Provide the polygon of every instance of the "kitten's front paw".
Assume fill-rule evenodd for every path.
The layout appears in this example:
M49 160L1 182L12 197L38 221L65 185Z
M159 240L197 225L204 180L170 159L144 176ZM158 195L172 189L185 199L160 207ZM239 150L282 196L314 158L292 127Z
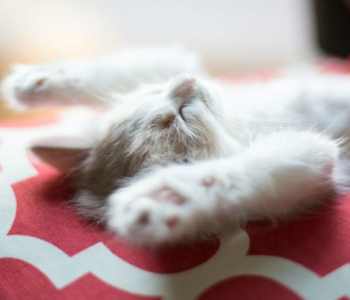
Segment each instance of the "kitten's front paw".
M154 180L144 180L134 185L115 192L109 199L109 203L110 207L108 219L108 226L111 230L133 242L138 244L149 245L184 242L195 239L200 233L200 228L205 222L207 218L204 199L205 197L205 187L199 188L195 185L189 184L179 178L169 177L155 177Z
M48 97L59 97L67 87L67 77L63 70L57 65L14 65L12 68L12 72L6 77L2 83L1 88L4 98L7 102L9 107L21 110L27 107L33 107L44 104L41 101Z
M109 218L109 228L113 231L122 236L135 243L146 245L150 245L162 243L175 242L181 239L189 238L189 233L191 233L190 225L182 209L178 207L185 205L186 199L182 196L164 187L152 195L136 197L130 197L117 193L111 197L110 201L113 202ZM162 194L168 194L163 197Z

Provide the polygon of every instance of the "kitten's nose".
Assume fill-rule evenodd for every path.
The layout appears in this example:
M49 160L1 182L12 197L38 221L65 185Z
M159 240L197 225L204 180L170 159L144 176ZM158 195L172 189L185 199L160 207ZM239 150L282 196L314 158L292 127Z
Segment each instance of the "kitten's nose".
M181 74L172 79L169 83L169 95L172 99L173 98L181 99L183 104L184 103L189 102L194 96L196 80L193 76L186 74Z

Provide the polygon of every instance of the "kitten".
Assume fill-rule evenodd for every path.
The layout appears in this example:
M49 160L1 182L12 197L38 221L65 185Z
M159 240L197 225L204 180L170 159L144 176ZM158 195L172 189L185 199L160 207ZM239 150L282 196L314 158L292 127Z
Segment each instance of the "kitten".
M135 243L151 245L189 241L204 235L216 233L229 223L256 217L273 219L283 217L315 204L334 191L345 191L347 182L340 169L345 166L340 158L347 152L344 146L350 125L350 77L317 73L316 68L285 72L284 76L268 83L230 84L210 78L205 72L197 56L179 47L145 47L137 49L127 49L115 54L86 61L71 61L29 66L17 65L3 82L2 91L10 107L33 108L61 104L79 104L102 107L108 110L94 124L90 135L80 139L42 143L33 147L33 151L44 160L66 172L74 172L73 181L77 191L74 201L82 215L107 226L109 230Z

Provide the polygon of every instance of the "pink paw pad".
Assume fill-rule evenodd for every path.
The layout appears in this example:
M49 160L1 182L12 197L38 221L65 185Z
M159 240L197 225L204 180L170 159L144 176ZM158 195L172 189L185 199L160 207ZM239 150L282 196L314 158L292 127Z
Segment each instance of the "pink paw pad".
M47 81L47 79L45 78L41 78L43 79L38 80L35 85L38 87L40 87L44 85Z
M178 216L171 216L173 217L169 217L166 221L167 226L169 227L173 227L179 223L180 219Z
M137 223L144 225L148 224L149 222L150 217L150 213L148 211L145 211L141 212L137 219Z
M202 183L203 185L208 187L213 185L215 182L216 181L214 177L208 176L207 176L202 179Z
M156 198L160 200L164 200L167 201L180 205L184 204L186 201L186 199L182 196L178 194L171 190L167 189L163 189L156 194Z

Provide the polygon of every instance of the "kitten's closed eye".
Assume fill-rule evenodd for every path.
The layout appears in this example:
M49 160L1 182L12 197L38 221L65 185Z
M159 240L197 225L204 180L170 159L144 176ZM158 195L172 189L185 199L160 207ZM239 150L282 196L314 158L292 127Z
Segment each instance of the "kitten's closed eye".
M183 113L183 110L186 105L181 105L179 108L179 114L182 119L182 120L186 122L186 119Z

